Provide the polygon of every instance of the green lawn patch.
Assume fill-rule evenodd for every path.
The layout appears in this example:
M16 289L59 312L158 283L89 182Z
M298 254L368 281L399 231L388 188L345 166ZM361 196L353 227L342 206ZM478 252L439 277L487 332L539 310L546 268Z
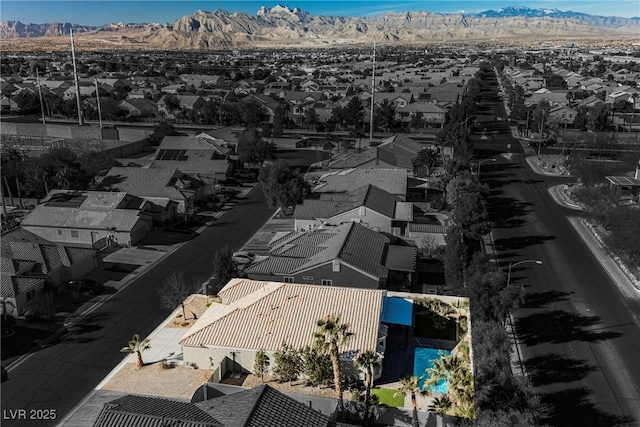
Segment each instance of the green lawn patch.
M396 397L397 390L392 389L380 388L376 388L371 390L372 394L378 397L379 403L384 404L391 407L404 407L404 397L399 393Z

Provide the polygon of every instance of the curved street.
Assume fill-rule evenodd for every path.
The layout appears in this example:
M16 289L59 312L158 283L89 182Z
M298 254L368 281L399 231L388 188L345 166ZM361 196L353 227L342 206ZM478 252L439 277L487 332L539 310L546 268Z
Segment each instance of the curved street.
M524 358L524 367L541 399L543 417L541 423L560 426L576 425L597 426L638 425L640 421L640 327L640 291L616 283L594 256L570 222L584 213L558 205L548 190L552 186L571 181L571 178L558 178L538 174L531 170L519 142L513 139L506 120L487 124L488 130L494 132L489 140L476 140L475 152L483 158L496 158L496 162L483 164L481 178L490 188L489 201L494 240L500 267L507 271L509 264L527 260L540 260L543 265L527 262L512 268L511 282L525 287L526 303L514 314L516 331ZM497 96L497 81L480 107L481 114L495 114L506 119L505 107Z

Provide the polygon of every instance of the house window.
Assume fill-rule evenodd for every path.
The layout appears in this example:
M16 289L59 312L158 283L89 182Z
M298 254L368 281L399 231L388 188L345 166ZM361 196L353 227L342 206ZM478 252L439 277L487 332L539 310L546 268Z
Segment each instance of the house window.
M31 301L33 299L35 292L34 290L31 290L26 293L26 298L27 302Z
M284 282L287 283L294 283L294 277L289 277L285 276L284 278Z
M322 279L321 282L322 285L325 286L332 286L332 280L324 279Z
M311 280L309 281L313 280L313 276L303 276L303 280Z
M360 207L359 210L359 215L361 216L365 216L366 214L366 208L364 207Z
M340 259L334 259L332 263L332 271L335 272L340 272Z
M63 234L63 231L60 229L57 230L57 235L60 236L64 235Z
M79 236L78 230L71 230L71 237L74 238L78 238Z

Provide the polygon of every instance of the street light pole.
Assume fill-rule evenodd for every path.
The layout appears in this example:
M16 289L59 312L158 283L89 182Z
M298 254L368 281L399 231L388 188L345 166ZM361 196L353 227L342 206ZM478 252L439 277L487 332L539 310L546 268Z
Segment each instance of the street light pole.
M524 260L514 263L510 262L509 264L508 271L507 283L507 287L509 286L510 282L512 267L525 263L536 263L534 264L543 265L542 261L538 260Z

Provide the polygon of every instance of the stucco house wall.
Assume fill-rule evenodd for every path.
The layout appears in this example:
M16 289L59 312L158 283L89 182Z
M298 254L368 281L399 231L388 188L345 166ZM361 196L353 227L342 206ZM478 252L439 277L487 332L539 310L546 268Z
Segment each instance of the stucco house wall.
M340 272L333 272L333 262L327 263L297 274L289 275L276 275L249 273L249 279L265 281L285 282L285 277L294 279L287 280L294 283L322 285L322 280L331 280L331 286L356 287L356 288L377 289L382 287L385 283L385 279L376 279L343 263L340 264Z
M131 246L146 236L146 233L150 226L146 221L140 220L130 232L111 232L107 230L83 229L72 229L42 226L24 226L23 228L45 239L58 243L75 245L85 247L90 247L100 240L111 236L117 244ZM77 237L72 236L72 231L77 232Z

